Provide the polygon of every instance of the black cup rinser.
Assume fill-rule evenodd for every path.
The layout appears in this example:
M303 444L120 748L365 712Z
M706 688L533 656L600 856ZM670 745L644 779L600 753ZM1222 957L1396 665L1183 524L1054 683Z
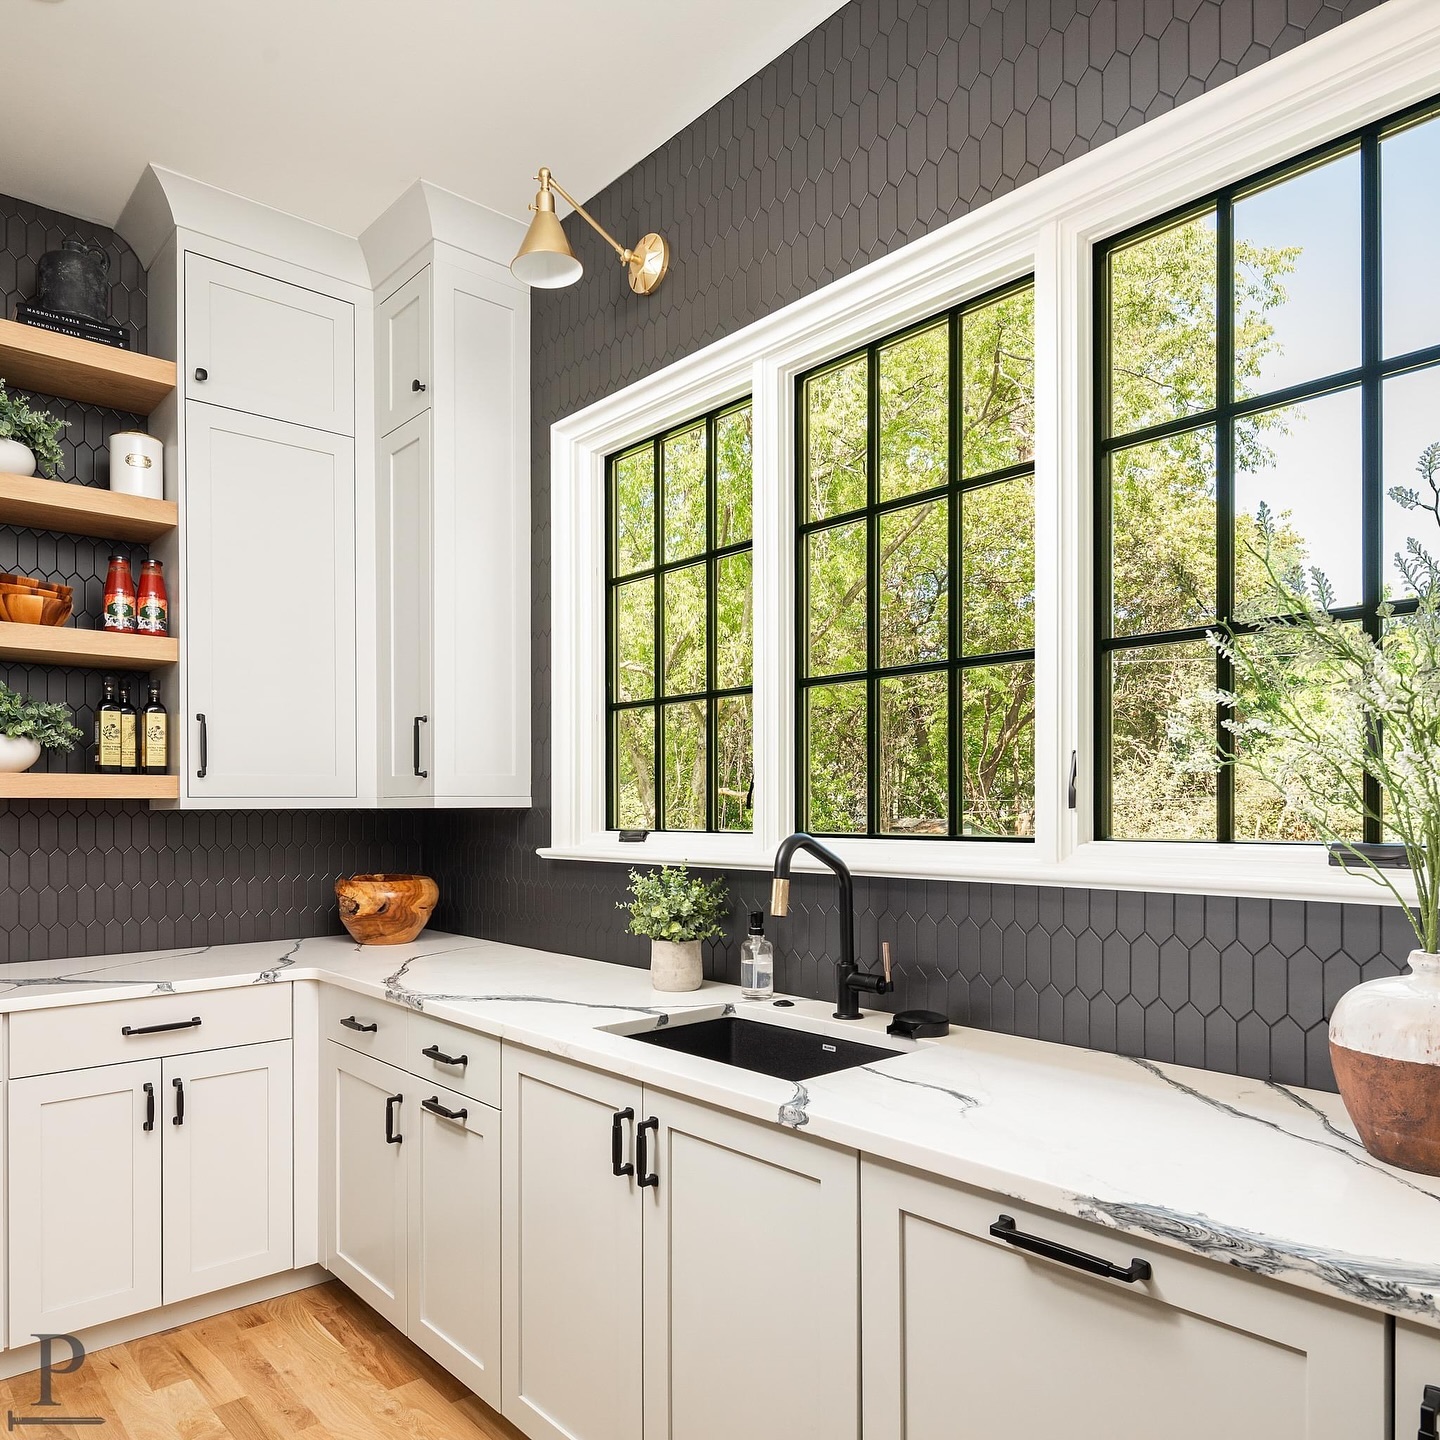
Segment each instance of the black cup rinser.
M887 1027L888 1034L910 1039L941 1037L948 1034L950 1026L947 1016L939 1012L919 1009L898 1012Z

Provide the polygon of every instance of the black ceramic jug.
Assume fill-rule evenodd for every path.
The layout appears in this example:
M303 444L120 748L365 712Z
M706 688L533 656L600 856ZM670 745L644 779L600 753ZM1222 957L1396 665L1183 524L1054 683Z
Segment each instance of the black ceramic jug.
M39 292L35 300L39 306L68 315L104 322L109 320L108 256L101 250L78 240L64 240L60 249L43 254L38 264Z

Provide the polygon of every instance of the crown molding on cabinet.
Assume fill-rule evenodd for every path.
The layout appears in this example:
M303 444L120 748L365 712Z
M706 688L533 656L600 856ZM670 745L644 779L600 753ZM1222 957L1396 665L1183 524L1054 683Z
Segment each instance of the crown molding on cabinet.
M243 247L268 256L284 256L292 265L369 290L371 283L360 241L157 165L151 165L145 170L114 228L131 245L147 272L175 230L183 230Z
M505 268L508 281L508 265L525 234L525 224L422 179L416 181L358 237L374 287L379 288L433 241L444 243ZM520 290L528 288L513 281Z

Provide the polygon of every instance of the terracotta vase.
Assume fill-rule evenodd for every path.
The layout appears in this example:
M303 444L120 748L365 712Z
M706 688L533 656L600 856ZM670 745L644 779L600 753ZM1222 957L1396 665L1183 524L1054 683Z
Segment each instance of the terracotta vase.
M651 964L652 985L655 990L665 992L682 992L698 990L703 982L702 941L673 942L652 938Z
M1440 955L1415 950L1409 957L1410 972L1365 983L1343 994L1332 1015L1329 1032L1332 1064L1343 1101L1367 1149L1376 1157L1399 1167L1430 1175L1440 1175Z
M420 875L361 874L337 879L335 886L342 923L353 938L362 945L388 945L405 944L416 938L428 922L439 899L439 887L431 877Z

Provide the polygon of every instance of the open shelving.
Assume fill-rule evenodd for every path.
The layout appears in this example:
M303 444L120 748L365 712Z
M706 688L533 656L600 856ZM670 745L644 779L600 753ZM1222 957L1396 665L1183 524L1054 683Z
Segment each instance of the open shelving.
M0 377L14 388L148 416L177 385L177 372L174 362L59 334L14 321L0 320Z
M175 502L132 496L94 487L39 478L0 474L0 523L62 533L131 542L150 542L178 525L178 507Z
M28 772L0 774L0 800L91 799L104 800L157 799L179 799L179 777L174 775L116 775Z
M142 671L177 664L179 659L179 642L177 638L120 634L99 630L0 622L0 661L27 664L47 664L79 667Z

